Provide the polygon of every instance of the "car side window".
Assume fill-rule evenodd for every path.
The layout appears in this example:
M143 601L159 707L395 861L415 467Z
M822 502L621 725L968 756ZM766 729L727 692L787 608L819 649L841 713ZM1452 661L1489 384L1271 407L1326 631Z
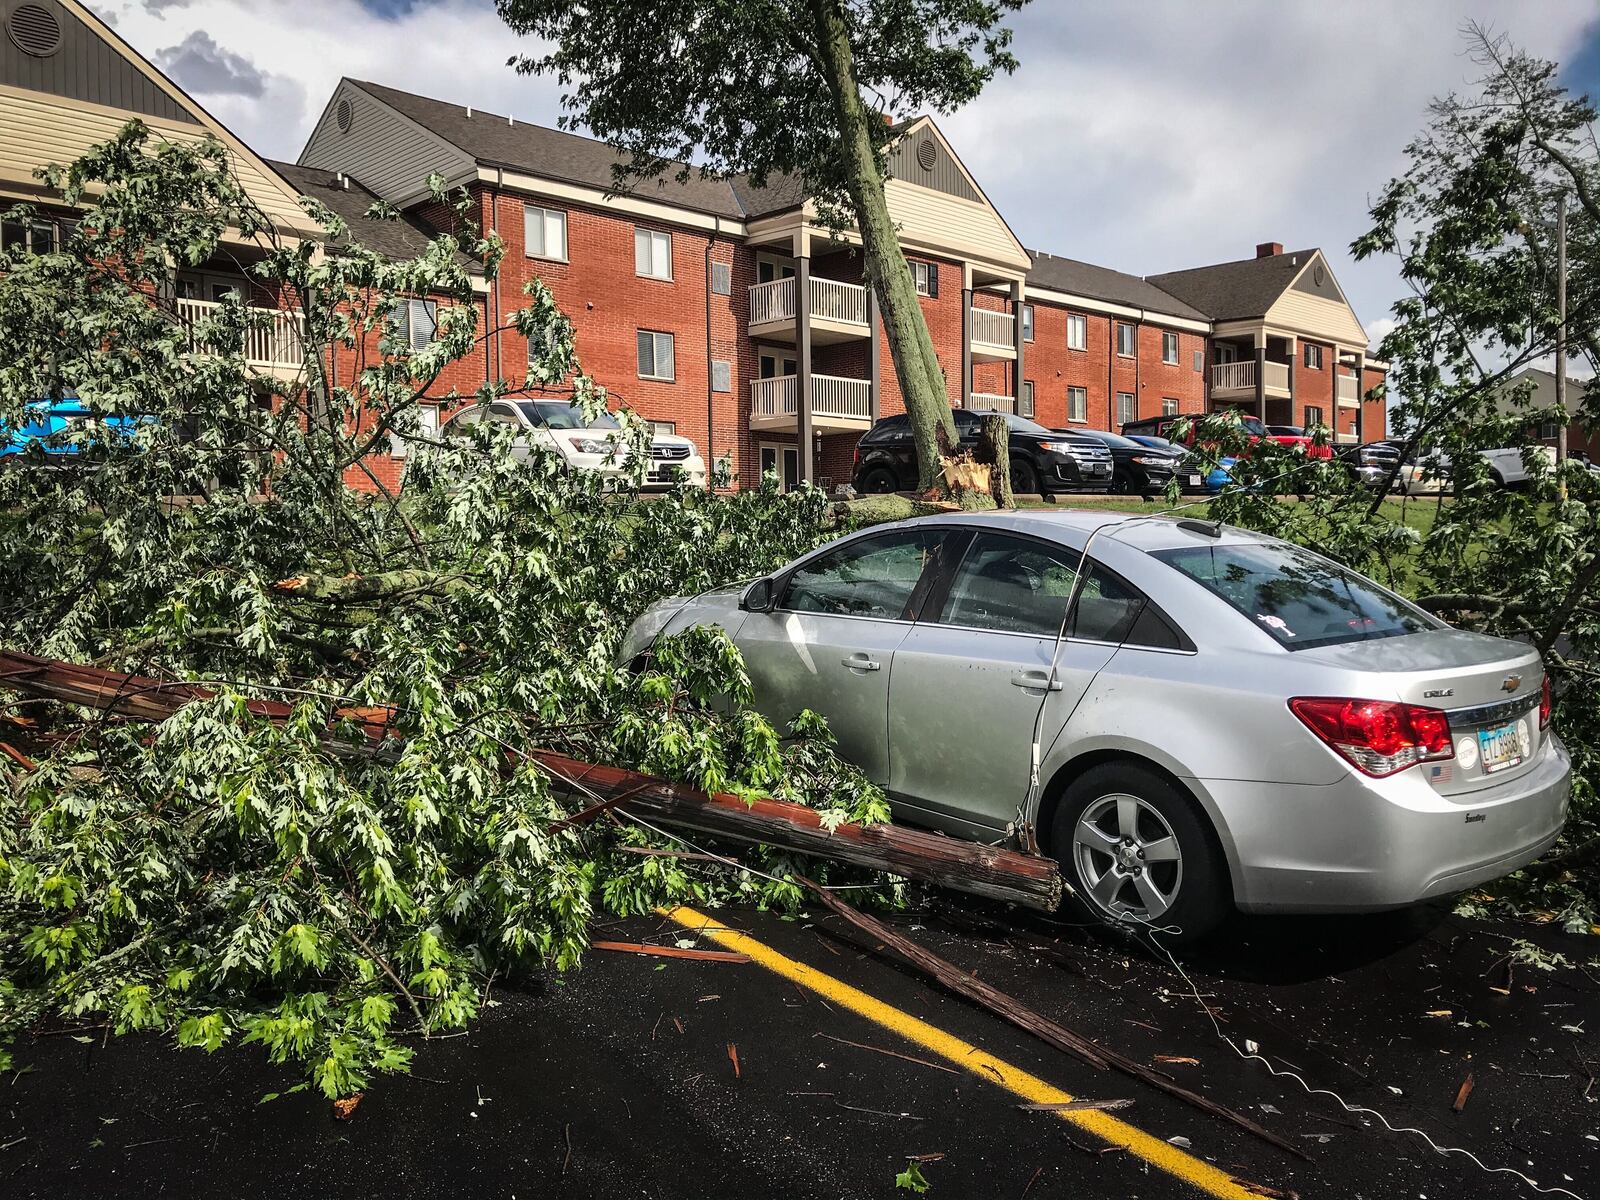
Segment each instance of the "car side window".
M943 535L931 529L902 531L858 539L803 564L789 579L780 608L793 611L901 620L922 576L935 557Z
M522 422L514 411L505 405L495 404L490 408L489 421L494 424L508 425L514 428L522 428Z
M973 541L954 577L940 618L943 623L978 629L1054 637L1059 631L1076 575L1077 553L1066 548L1053 549L1041 543L982 532Z
M1080 563L1077 551L997 534L981 533L975 538L956 573L940 618L943 624L1053 638L1058 634ZM1183 648L1183 638L1140 592L1092 561L1067 635L1079 639L1171 649Z

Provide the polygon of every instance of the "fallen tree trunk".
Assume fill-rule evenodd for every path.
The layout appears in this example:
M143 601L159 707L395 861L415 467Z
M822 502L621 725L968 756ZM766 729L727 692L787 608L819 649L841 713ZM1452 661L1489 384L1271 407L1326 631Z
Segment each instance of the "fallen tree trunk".
M864 825L842 823L828 830L816 810L764 797L749 803L731 794L709 793L623 768L586 763L551 751L535 750L527 756L545 770L560 793L594 802L557 826L581 825L612 808L667 825L740 841L768 844L799 853L885 872L1048 912L1059 904L1063 884L1052 860L892 824ZM214 695L210 689L0 650L0 687L142 720L161 721L189 703ZM360 723L374 747L388 735L392 712L382 708L340 709L339 716ZM250 700L248 710L264 720L283 721L291 715L291 706L278 701ZM329 736L328 747L336 753L371 753Z

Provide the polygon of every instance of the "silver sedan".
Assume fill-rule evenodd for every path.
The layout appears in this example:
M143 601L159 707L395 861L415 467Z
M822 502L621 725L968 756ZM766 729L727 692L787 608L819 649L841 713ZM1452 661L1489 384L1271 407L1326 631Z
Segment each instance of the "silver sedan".
M1228 911L1307 912L1390 908L1472 887L1522 867L1555 842L1567 814L1569 757L1549 724L1549 696L1539 655L1524 644L1452 629L1388 590L1318 555L1282 541L1206 522L1083 512L943 515L871 528L835 541L752 583L658 603L634 624L622 652L627 661L646 653L655 636L710 622L724 627L744 654L760 708L781 723L807 707L827 717L843 753L886 789L899 819L1055 856L1083 911L1108 923L1146 922L1181 937L1200 937Z

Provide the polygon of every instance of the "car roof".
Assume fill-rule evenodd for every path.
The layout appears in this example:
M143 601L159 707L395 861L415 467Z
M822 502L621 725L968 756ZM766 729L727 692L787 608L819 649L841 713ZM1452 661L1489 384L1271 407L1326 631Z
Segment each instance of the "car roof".
M1146 551L1201 545L1256 543L1272 540L1254 532L1231 526L1221 526L1218 539L1179 522L1202 523L1196 518L1185 518L1184 513L1152 514L1087 509L1029 510L939 513L895 523L898 528L920 525L980 526L1057 540L1078 541L1099 529L1101 539L1115 535L1117 542Z

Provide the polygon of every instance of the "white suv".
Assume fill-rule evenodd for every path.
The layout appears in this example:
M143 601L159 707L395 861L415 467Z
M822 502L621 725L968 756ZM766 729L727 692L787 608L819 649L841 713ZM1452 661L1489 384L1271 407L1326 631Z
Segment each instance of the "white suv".
M620 422L607 411L587 420L580 406L563 399L496 400L487 407L473 406L458 412L442 429L444 437L457 436L479 422L510 425L517 431L514 446L519 457L525 457L533 445L556 452L573 469L596 471L619 480L631 479L634 471L629 464L630 449L625 440ZM649 447L650 461L642 484L647 488L673 486L680 473L693 486L706 485L706 465L690 439L673 434L654 433Z

